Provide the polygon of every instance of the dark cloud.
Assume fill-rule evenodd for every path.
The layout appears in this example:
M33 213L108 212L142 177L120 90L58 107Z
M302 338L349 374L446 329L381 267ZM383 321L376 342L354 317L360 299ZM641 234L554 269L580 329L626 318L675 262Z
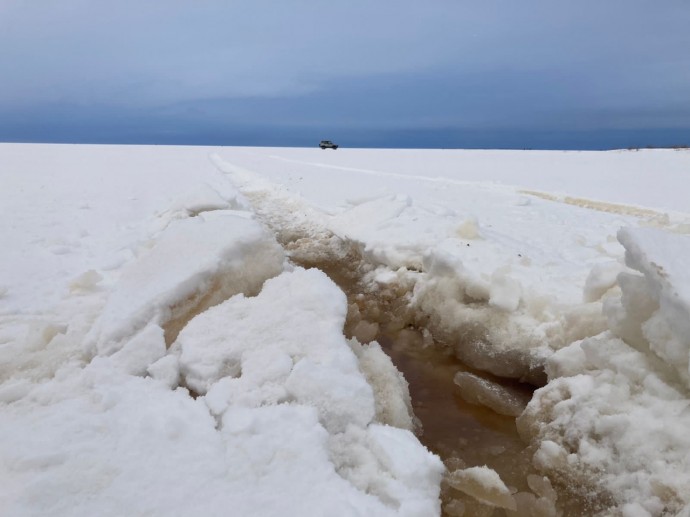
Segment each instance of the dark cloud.
M690 127L688 104L690 88L690 5L686 1L586 0L565 3L542 0L450 1L363 1L221 2L64 0L57 2L4 1L0 6L0 138L17 140L18 135L101 135L105 139L199 138L219 131L256 134L271 127L274 135L292 134L285 127L311 132L325 128L404 135L410 131L471 130L507 135L517 130L536 135L554 132L671 131Z

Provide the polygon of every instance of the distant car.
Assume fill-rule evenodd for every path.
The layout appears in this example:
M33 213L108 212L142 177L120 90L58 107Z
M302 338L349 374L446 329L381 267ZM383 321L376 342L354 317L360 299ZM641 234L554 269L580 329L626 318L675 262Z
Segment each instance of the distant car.
M325 149L330 148L334 150L338 149L338 145L333 143L333 142L326 140L324 140L320 142L319 146L321 149Z

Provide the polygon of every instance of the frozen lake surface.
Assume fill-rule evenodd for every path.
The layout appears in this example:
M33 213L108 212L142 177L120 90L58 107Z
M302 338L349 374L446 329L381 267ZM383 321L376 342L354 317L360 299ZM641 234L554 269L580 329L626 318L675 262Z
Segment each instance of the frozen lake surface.
M690 511L690 412L690 277L685 266L690 258L690 152L683 150L584 152L243 148L0 144L0 201L4 223L0 231L0 503L10 515L231 515L512 515L675 515Z

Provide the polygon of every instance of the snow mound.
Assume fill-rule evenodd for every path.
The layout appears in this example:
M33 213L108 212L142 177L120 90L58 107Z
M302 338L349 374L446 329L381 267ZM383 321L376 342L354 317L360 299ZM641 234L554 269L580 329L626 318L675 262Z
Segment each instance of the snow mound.
M690 436L687 431L690 427L690 388L687 368L690 345L690 280L686 265L690 255L690 238L648 228L622 229L618 237L626 248L626 264L643 275L623 272L618 275L621 296L608 298L604 307L612 329L600 335L577 342L555 353L547 362L548 385L537 392L518 422L521 433L538 447L534 460L537 467L550 474L579 482L585 492L592 489L592 483L601 485L599 499L609 499L626 515L667 515L690 510Z
M355 348L367 363L382 364L374 349L349 342L342 333L347 307L345 296L321 271L297 268L268 280L255 298L240 293L194 316L170 349L166 349L162 327L153 320L123 342L123 346L108 356L96 356L87 364L63 364L49 378L6 383L0 393L3 424L0 428L0 474L6 485L0 496L0 506L10 515L166 515L175 514L226 515L229 508L239 515L326 515L335 510L340 514L423 517L438 514L440 482L444 468L440 460L425 449L410 431L377 423L377 397L362 372ZM406 409L403 387L380 395L385 415ZM58 327L36 329L38 342L53 341L66 329ZM189 385L203 395L194 398L179 382Z
M20 517L39 515L73 516L170 515L227 515L230 508L232 514L268 516L283 515L326 515L338 508L348 515L430 515L433 509L432 490L413 489L404 494L409 504L403 502L398 510L361 491L338 475L330 458L328 434L318 422L317 410L308 406L288 405L255 408L233 407L224 414L221 429L202 400L194 400L183 390L171 391L167 386L151 379L130 376L112 369L106 360L100 358L83 370L62 371L59 378L38 386L21 401L3 408L3 424L0 428L0 474L5 481L0 496L0 504L5 514ZM415 494L426 504L425 511L402 511L417 502Z
M205 394L215 414L221 414L226 407L237 404L256 406L291 401L311 404L319 408L323 423L329 429L343 431L349 422L364 426L372 420L375 414L373 393L358 369L358 362L342 333L346 310L346 296L320 271L298 269L291 273L285 273L267 281L259 295L253 298L238 295L198 315L182 330L174 346L180 349L180 370L183 382L198 394Z
M217 212L212 218L197 217L177 221L166 229L148 250L124 270L89 338L89 342L99 354L111 354L123 347L123 342L150 323L155 323L166 330L166 342L170 343L190 316L238 293L256 294L265 280L280 273L283 269L284 253L274 238L255 221L237 213Z
M244 427L227 415L235 415L239 407L248 409L300 405L315 408L318 420L330 436L331 454L338 472L357 487L379 497L384 503L407 509L401 514L420 515L435 511L442 467L439 460L428 452L408 430L374 424L378 411L411 427L408 411L409 394L400 387L390 386L384 398L379 387L379 401L360 368L358 358L342 333L347 307L345 296L325 274L319 271L297 268L267 281L259 294L251 299L238 295L196 316L181 332L169 353L178 356L181 381L200 394L212 413L222 420L222 426ZM370 362L375 349L364 347L358 350L362 359ZM390 377L389 369L383 368L384 381Z

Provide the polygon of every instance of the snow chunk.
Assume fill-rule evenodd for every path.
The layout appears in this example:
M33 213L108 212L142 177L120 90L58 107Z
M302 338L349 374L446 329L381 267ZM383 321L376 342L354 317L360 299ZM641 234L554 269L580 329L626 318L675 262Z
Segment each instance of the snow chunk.
M124 271L90 336L90 341L100 354L110 354L122 347L124 340L151 322L166 329L166 341L170 342L192 313L200 311L238 293L255 294L265 280L279 273L283 267L284 253L273 238L255 221L233 215L226 214L207 220L197 218L181 220L168 227L150 249Z
M393 508L401 515L420 517L440 514L440 506L438 498L441 478L445 468L439 458L420 446L415 436L410 431L374 424L365 429L350 426L345 432L332 436L330 442L331 456L340 475L362 491L375 496Z
M590 272L585 282L583 293L583 301L587 303L599 300L608 290L616 285L618 275L625 270L624 266L620 263L616 261L607 261L594 266Z
M350 344L358 358L360 367L374 392L377 422L408 430L414 430L416 423L409 392L409 386L403 375L397 369L388 355L384 352L379 344L375 342L363 346L351 339Z
M427 274L416 282L411 305L430 316L429 325L433 332L440 340L454 344L456 355L469 365L478 369L490 372L498 376L518 379L538 385L544 384L543 361L550 351L546 349L543 343L548 337L541 332L554 333L553 324L542 330L540 326L546 327L540 315L534 314L529 306L521 307L521 286L505 275L505 270L496 272L490 283L468 270L451 247L441 246L425 254L424 269Z
M603 308L608 320L609 327L615 334L623 339L626 343L644 353L650 353L649 344L642 331L642 323L650 319L658 309L658 303L648 290L647 283L642 275L624 272L618 275L618 284L621 289L621 298L610 298L605 301Z
M331 432L342 432L350 424L365 426L374 419L375 412L372 389L360 375L358 370L347 371L350 365L356 366L356 362L351 360L344 363L343 372L333 367L333 362L338 361L335 357L326 364L319 364L307 358L302 359L296 363L285 383L285 387L289 395L293 400L316 407L321 415L323 424Z
M111 356L112 361L126 372L132 375L143 375L147 373L148 367L164 356L166 352L166 347L163 329L159 326L155 324L149 324L125 344L121 349Z
M510 510L506 512L508 516L523 517L527 516L536 517L557 517L563 512L559 512L556 507L557 495L548 478L535 475L527 475L527 481L530 488L535 493L527 492L518 492L513 496L515 500L517 508L513 511Z
M389 481L383 480L385 491L389 497L402 502L399 510L402 515L412 515L425 516L437 513L438 501L431 500L427 495L434 492L440 483L442 474L445 469L439 458L430 454L424 447L420 447L418 440L410 431L388 426L375 424L370 426L367 431L367 442L376 458L392 477Z
M207 394L215 412L222 412L226 406L238 403L253 406L290 400L318 407L323 424L330 430L344 430L349 422L365 427L375 416L373 392L360 373L357 360L342 333L346 312L346 299L342 292L323 272L298 268L267 281L259 294L253 298L236 296L192 319L179 335L175 346L180 348L180 369L185 383L198 394Z
M147 369L147 373L153 378L162 382L170 388L175 389L179 383L179 362L177 357L173 355L168 355L161 358L152 364Z
M490 289L489 305L507 312L514 312L518 307L520 302L522 291L520 283L507 275L506 271L498 270L492 274Z
M653 228L621 229L618 235L620 241L626 248L626 265L643 273L646 281L646 295L658 308L640 328L652 351L677 371L686 386L690 388L690 286L690 271L686 265L690 254L690 236L667 233Z
M510 510L517 510L516 503L508 488L503 482L498 474L493 470L485 466L463 469L459 469L448 475L447 480L450 486L467 494L473 497L482 503Z

